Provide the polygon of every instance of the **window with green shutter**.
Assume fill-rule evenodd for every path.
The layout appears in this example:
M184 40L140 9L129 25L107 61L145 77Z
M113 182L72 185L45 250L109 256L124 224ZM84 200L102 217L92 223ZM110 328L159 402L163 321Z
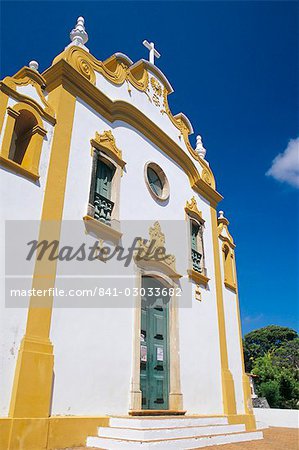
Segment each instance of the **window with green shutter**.
M95 178L94 203L95 210L94 215L95 218L104 222L109 222L111 219L111 215L114 205L114 204L111 200L112 180L115 172L115 168L111 165L106 164L102 159L97 159L96 174Z
M198 223L194 220L191 220L191 254L193 266L193 269L198 272L203 272L204 268L203 242L203 225Z

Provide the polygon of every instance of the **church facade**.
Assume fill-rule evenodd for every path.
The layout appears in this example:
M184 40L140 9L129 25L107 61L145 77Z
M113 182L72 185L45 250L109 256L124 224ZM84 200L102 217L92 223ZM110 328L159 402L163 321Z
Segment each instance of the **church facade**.
M84 20L80 18L71 35L71 43L41 75L34 61L0 83L0 154L2 201L1 242L6 255L2 262L3 277L1 310L0 375L0 450L52 449L83 445L88 437L97 435L97 427L109 427L110 418L116 416L145 417L210 418L217 417L228 426L242 427L254 438L258 438L252 407L249 380L244 370L234 242L229 230L229 222L217 208L222 197L218 192L200 135L195 149L188 140L194 129L184 113L174 115L168 106L168 97L173 91L168 80L155 64L154 58L159 56L152 43L145 42L150 52L150 61L140 60L134 63L124 54L116 53L104 61L97 60L88 50ZM56 257L48 257L54 244L45 250L43 258L30 242L59 242ZM85 248L90 248L93 253L89 259ZM130 262L122 256L129 252ZM82 294L94 292L92 298ZM60 291L69 293L61 297Z

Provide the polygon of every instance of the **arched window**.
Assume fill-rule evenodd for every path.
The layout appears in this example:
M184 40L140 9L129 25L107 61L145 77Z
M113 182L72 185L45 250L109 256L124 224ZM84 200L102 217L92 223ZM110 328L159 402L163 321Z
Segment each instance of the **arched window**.
M38 125L36 117L30 112L26 110L21 110L20 113L16 119L9 151L8 158L20 165L22 164L27 149L28 149L30 142L33 138L34 132L34 128Z
M0 154L0 163L21 174L36 181L39 177L39 165L44 136L46 135L46 131L43 127L43 121L35 109L25 103L21 102L11 107L7 107L7 118Z
M224 283L229 287L235 288L234 270L233 265L233 253L227 244L223 244L222 251L223 255L224 269Z

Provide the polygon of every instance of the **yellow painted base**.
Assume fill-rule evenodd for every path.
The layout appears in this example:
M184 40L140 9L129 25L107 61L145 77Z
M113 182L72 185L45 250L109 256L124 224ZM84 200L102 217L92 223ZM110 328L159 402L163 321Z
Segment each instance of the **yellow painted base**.
M229 424L245 424L246 428L246 431L255 431L256 429L256 423L254 414L246 414L242 415L230 415L228 416L228 420Z
M109 417L91 417L69 416L55 416L57 417L41 418L21 418L0 418L0 450L53 450L72 447L85 446L87 436L97 436L97 428L100 426L108 426L109 422Z

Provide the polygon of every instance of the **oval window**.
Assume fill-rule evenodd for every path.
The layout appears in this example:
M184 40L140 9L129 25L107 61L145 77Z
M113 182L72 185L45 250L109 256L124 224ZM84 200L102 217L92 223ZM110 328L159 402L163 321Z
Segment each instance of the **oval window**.
M155 197L161 200L166 200L169 196L169 184L165 174L163 170L155 163L146 163L145 172L145 176L147 185L151 193Z

